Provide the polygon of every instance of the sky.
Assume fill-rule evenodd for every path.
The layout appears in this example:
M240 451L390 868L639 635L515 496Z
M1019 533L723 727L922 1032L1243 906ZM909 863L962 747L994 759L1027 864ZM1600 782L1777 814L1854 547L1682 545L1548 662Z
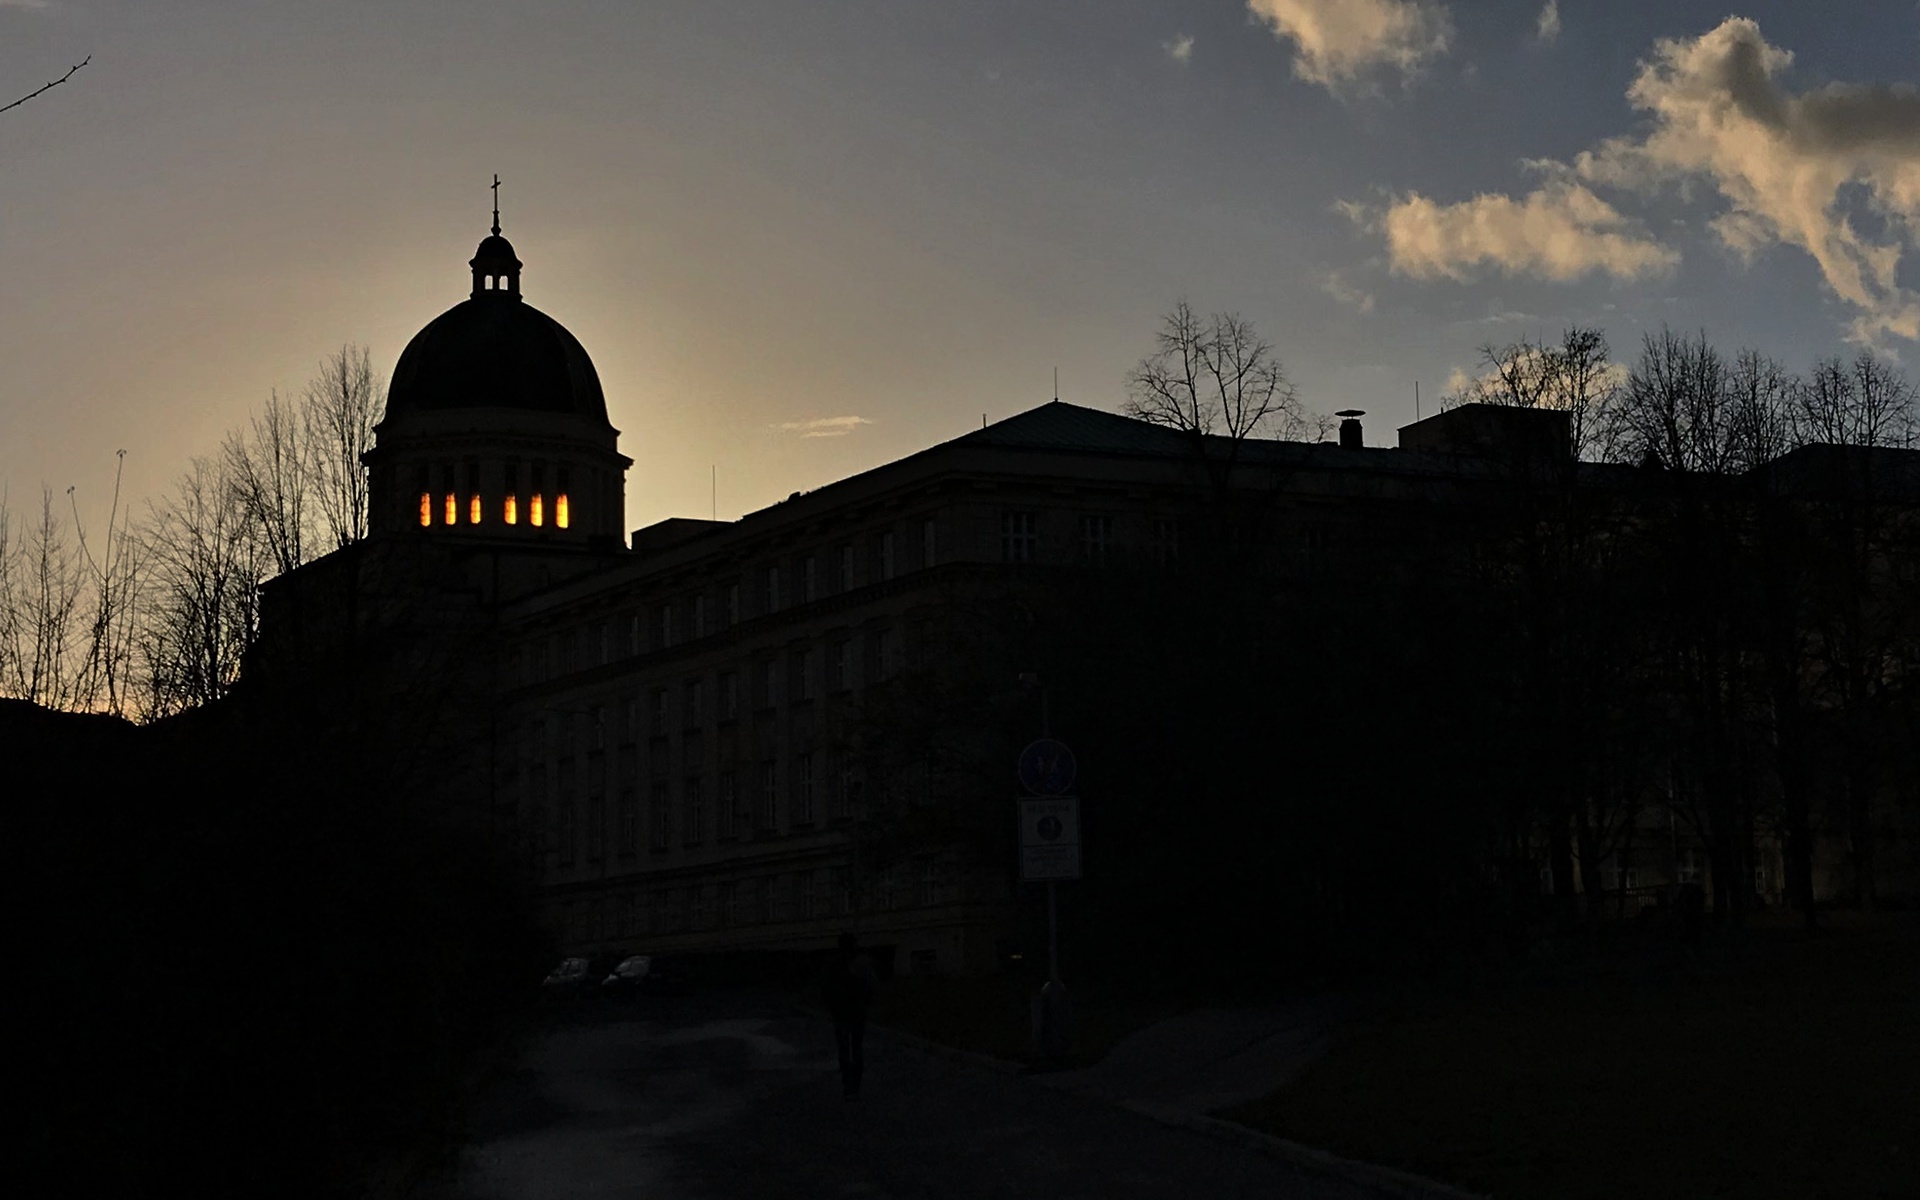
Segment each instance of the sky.
M1269 338L1309 409L1363 408L1369 444L1393 445L1394 432L1476 368L1480 348L1596 324L1628 362L1648 329L1701 330L1726 350L1752 345L1795 367L1864 346L1910 364L1920 360L1920 5L1901 2L1773 0L942 0L331 0L325 4L223 0L0 0L0 104L92 59L61 85L0 116L0 478L17 512L47 484L101 513L123 448L129 497L153 497L275 391L297 393L329 350L364 343L384 372L419 328L464 297L498 173L502 224L524 262L525 298L572 329L595 359L627 455L629 526L677 515L731 517L940 442L1053 397L1113 410L1169 306L1241 313Z

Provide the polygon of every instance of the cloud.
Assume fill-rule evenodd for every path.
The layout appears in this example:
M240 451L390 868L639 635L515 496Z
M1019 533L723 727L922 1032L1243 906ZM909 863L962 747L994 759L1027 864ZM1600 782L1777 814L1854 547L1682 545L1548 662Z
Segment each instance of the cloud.
M1393 202L1370 222L1386 236L1392 270L1415 278L1466 281L1476 268L1489 267L1509 275L1534 275L1561 282L1597 272L1625 280L1663 273L1678 263L1678 253L1635 231L1628 219L1582 184L1555 179L1521 199L1486 193L1456 204L1441 204L1415 192Z
M1175 63L1184 66L1190 62L1194 45L1194 39L1190 34L1178 33L1171 40L1161 43L1161 48Z
M1796 94L1780 84L1793 54L1766 42L1752 20L1731 17L1699 38L1658 41L1626 94L1634 106L1652 116L1650 132L1611 140L1575 159L1581 179L1646 192L1671 184L1708 183L1728 207L1710 225L1724 245L1747 259L1778 243L1811 255L1834 294L1860 311L1851 329L1855 339L1872 342L1885 333L1920 340L1920 296L1896 283L1899 264L1920 217L1920 94L1910 85L1829 84ZM1854 219L1865 217L1879 233L1863 232Z
M1292 69L1297 77L1333 90L1383 66L1408 74L1447 50L1454 30L1446 7L1426 0L1246 0L1250 14L1269 27L1275 36L1292 42L1296 50Z
M1548 0L1537 16L1535 34L1538 41L1543 44L1551 43L1557 40L1562 30L1562 24L1558 6L1558 0Z
M1374 310L1375 300L1373 295L1347 281L1339 270L1328 273L1321 282L1322 289L1338 303L1362 314L1369 314Z
M804 438L841 437L853 432L858 426L874 423L869 419L860 416L848 415L778 423L768 426L776 431L797 433Z

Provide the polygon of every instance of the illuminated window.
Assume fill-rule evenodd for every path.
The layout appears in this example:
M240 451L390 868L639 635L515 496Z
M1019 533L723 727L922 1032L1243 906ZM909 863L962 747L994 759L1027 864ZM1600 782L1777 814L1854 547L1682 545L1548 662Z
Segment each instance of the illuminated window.
M420 494L419 507L419 522L421 526L426 527L432 525L432 498L430 493L424 491Z
M479 525L482 520L482 501L480 495L480 468L478 463L470 462L466 464L466 491L469 497L468 506L468 520L470 524Z
M531 525L538 527L544 525L544 513L543 498L539 493L535 493L530 499L529 506L529 520Z
M503 513L504 524L515 525L518 520L518 514L517 497L510 493L504 498Z
M555 526L563 529L569 527L569 502L567 494L561 493L555 497Z
M474 525L482 522L482 501L480 496L476 494L470 497L469 506L469 523Z
M444 524L451 526L457 524L457 498L454 493L450 492L446 494L444 506Z

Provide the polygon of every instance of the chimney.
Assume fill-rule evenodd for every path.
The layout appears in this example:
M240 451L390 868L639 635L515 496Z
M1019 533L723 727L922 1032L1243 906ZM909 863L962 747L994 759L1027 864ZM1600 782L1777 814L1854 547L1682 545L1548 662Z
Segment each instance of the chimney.
M1358 418L1365 415L1364 410L1340 410L1335 415L1341 418L1338 432L1340 446L1345 449L1361 449L1364 445L1362 426Z

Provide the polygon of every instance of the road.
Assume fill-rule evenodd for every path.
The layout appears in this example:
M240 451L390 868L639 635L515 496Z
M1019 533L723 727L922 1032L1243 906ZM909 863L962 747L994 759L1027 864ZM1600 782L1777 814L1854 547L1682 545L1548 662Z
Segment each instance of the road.
M736 992L701 995L589 1015L555 1025L533 1043L518 1069L485 1096L456 1176L435 1190L445 1200L531 1200L554 1197L623 1197L676 1200L818 1197L1101 1200L1159 1197L1361 1200L1378 1194L1340 1181L1309 1175L1252 1151L1162 1124L1099 1100L952 1061L874 1033L870 1037L865 1095L852 1103L841 1098L828 1027L769 995Z

